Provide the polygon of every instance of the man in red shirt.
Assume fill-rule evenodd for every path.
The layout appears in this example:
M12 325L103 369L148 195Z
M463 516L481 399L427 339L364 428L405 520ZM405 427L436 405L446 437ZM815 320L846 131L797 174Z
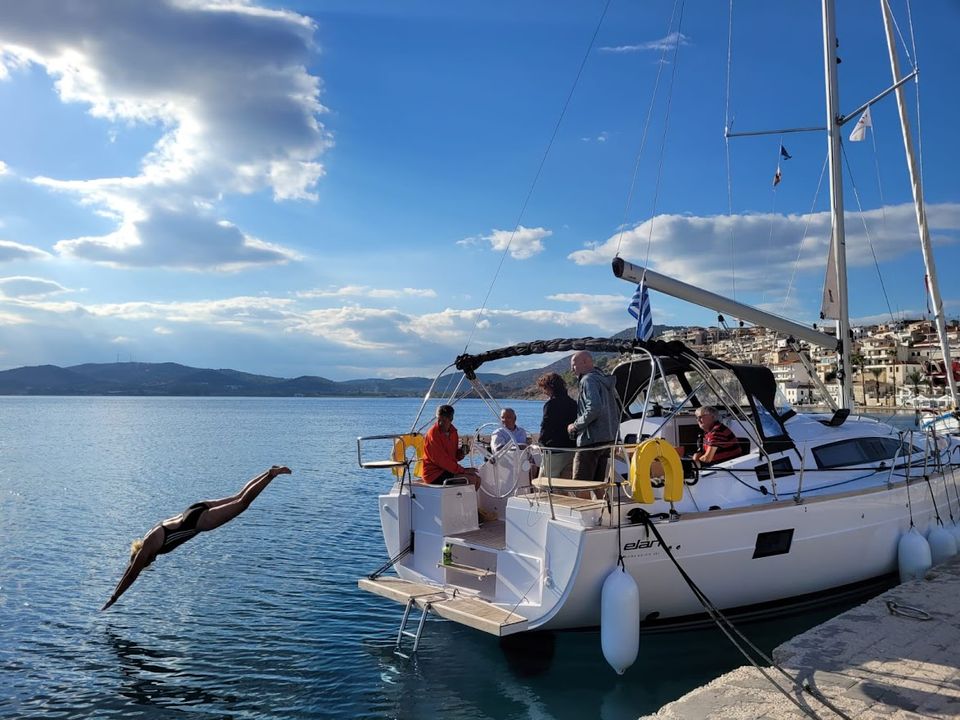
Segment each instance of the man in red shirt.
M424 483L437 484L455 476L463 476L479 489L480 479L478 472L475 468L462 466L458 463L465 455L464 449L460 447L458 432L453 424L454 408L450 405L442 405L437 408L436 422L427 432L424 440L423 477Z
M714 407L704 406L697 409L696 414L700 427L703 432L702 449L693 454L693 459L704 465L714 464L740 456L742 453L739 441L731 430L717 419L717 412Z

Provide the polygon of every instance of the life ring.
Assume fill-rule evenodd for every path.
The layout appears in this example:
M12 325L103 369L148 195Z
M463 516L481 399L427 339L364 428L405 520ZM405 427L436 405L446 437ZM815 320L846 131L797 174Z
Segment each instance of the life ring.
M422 478L422 460L424 453L424 435L417 433L410 433L395 437L392 458L398 462L406 462L411 459L416 461L413 467L412 475ZM394 467L393 472L398 478L403 476L404 471L404 467ZM413 448L413 457L407 458L407 450Z
M651 479L651 466L654 461L660 461L664 471L664 482L663 501L676 502L683 498L683 470L679 455L674 447L661 438L652 438L639 445L631 461L629 475L634 501L648 505L654 501Z

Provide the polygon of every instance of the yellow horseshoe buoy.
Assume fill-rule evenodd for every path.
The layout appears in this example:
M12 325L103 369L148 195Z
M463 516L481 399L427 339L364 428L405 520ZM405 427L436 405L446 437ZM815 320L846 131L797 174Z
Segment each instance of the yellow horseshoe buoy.
M661 438L653 438L643 442L638 446L630 464L629 477L634 501L645 504L653 503L654 497L651 482L651 466L654 461L659 461L664 471L664 486L663 499L668 502L678 502L683 496L683 470L679 455L673 446Z
M418 433L411 433L399 436L395 439L392 457L396 462L404 462L408 459L407 454L408 449L412 448L414 452L412 459L416 460L412 470L412 475L422 477L422 460L424 453L424 436ZM392 471L399 479L405 470L401 467L396 467Z

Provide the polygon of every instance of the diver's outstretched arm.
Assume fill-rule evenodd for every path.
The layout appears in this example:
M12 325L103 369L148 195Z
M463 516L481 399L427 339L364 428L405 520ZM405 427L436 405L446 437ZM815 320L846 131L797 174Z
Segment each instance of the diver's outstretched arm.
M148 533L143 542L142 546L137 553L131 560L110 598L100 610L105 610L115 603L119 598L134 582L142 570L154 560L163 542L163 529L159 525Z

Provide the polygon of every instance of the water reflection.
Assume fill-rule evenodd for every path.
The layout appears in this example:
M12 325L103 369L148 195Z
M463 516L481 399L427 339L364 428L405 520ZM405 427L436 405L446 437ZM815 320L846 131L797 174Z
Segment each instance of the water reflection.
M188 682L189 676L181 670L185 659L179 652L172 652L159 646L148 647L120 635L111 628L104 629L104 642L117 659L119 670L123 677L117 692L131 704L141 708L200 705L215 707L236 702L236 696Z
M500 639L500 647L510 671L520 680L538 676L544 674L550 669L556 649L556 635L551 632L537 632L508 636Z
M379 665L381 685L369 693L362 714L382 714L398 718L415 718L438 713L453 720L472 718L541 718L547 720L600 716L604 720L631 720L646 712L651 712L712 679L747 662L716 627L688 631L643 633L638 661L622 676L617 676L603 659L598 631L523 634L499 640L432 617L427 622L418 655L406 660L394 654L394 639L384 636L376 643L366 643L365 648ZM854 605L855 601L792 617L739 625L741 631L766 653L793 636Z

